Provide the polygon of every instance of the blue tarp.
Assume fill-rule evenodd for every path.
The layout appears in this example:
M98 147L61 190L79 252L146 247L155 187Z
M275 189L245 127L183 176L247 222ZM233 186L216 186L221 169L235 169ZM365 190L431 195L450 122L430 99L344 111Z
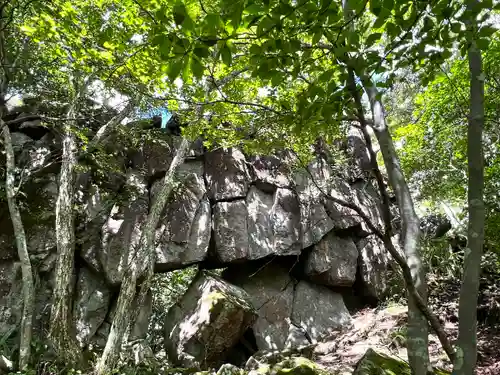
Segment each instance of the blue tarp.
M161 116L161 128L164 129L166 128L168 122L172 116L172 113L165 107L159 107L157 108L153 108L148 111L139 114L139 117L143 119L147 119L152 118L156 116Z

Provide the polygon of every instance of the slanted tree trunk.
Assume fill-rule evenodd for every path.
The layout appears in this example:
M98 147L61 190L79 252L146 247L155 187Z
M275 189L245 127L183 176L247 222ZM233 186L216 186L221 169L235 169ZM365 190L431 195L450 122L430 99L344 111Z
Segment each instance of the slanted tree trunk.
M62 132L62 160L59 178L59 186L56 204L56 229L57 259L56 263L51 318L49 334L53 348L60 359L73 363L78 362L80 355L72 322L72 302L73 284L75 241L73 206L74 190L74 169L76 165L76 145L73 130L78 94L71 103L66 115L67 119Z
M25 232L20 213L16 199L15 172L15 161L10 132L9 128L1 119L2 115L0 109L0 126L3 130L4 145L6 153L6 192L11 220L13 225L19 259L21 264L22 276L23 306L20 334L19 363L19 370L23 371L28 367L30 359L31 349L32 325L32 320L34 308L34 284L31 264L28 252Z
M411 292L413 286L423 301L419 301L426 307L427 295L425 272L419 252L420 234L419 219L415 211L413 201L407 184L401 169L399 159L386 123L384 108L376 88L370 78L364 77L364 71L361 75L363 87L368 96L372 113L372 126L381 150L390 183L395 193L402 222L402 230L401 237L407 265L403 264L403 272L408 271L405 265L410 269L412 285L407 285L408 295L408 332L407 347L410 366L414 375L426 375L432 368L430 364L428 348L428 322L416 299L418 296ZM384 243L389 250L395 250L391 240L391 234L390 211L387 203L387 194L381 176L377 175L378 169L372 147L369 147L372 166L377 167L375 171L379 188L385 207L384 219L385 223ZM350 87L360 118L364 119L363 109L354 81L354 73L350 61L346 61L349 71ZM353 20L354 16L349 0L343 0L343 8L346 22L350 23L351 32L355 33ZM365 139L369 143L369 137L366 127L366 121L363 121L362 128Z
M419 219L415 211L412 197L404 176L401 169L399 159L396 152L393 141L386 124L384 108L377 90L371 81L363 78L363 85L370 102L372 113L373 129L379 144L390 183L395 193L402 222L402 231L401 236L406 262L410 270L414 287L425 303L427 299L427 293L426 276L420 253L420 226ZM428 321L419 306L413 293L408 293L408 337L407 344L409 363L415 375L425 375L431 369L430 365L428 347Z
M155 234L162 212L169 197L175 185L175 173L184 160L190 145L187 139L183 138L174 158L167 172L162 181L161 187L153 203L145 223L142 228L142 233L138 248L134 251L130 249L137 256L127 257L131 260L128 265L128 272L124 275L117 304L116 311L108 338L103 352L96 366L96 371L98 375L106 375L116 364L125 334L131 322L131 318L132 314L131 309L136 292L137 280L141 275L142 267L138 264L143 264L141 260L147 260L146 267L146 283L149 284L149 280L154 266L155 246ZM143 286L147 288L147 284Z
M468 240L465 252L463 277L459 300L459 330L457 356L454 366L453 374L460 375L473 375L477 359L477 302L479 290L479 281L484 240L485 211L483 198L484 182L484 169L482 135L484 124L484 76L482 68L482 59L481 52L476 43L476 37L478 30L476 22L476 14L468 8L469 15L468 30L471 36L469 41L468 57L470 76L470 112L468 122L468 142L467 146L468 168ZM477 2L473 0L467 5L472 9Z

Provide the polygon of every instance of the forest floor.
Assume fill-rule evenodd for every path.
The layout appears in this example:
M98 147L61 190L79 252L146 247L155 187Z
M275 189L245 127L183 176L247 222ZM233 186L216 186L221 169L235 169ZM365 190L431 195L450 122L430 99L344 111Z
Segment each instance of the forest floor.
M367 308L357 312L353 317L353 328L330 341L322 342L315 350L315 361L336 373L343 375L351 374L357 362L370 347L379 352L398 357L406 361L407 355L405 346L406 338L406 332L407 306L402 304L391 304L384 307L372 308ZM477 375L500 375L500 293L489 294L485 291L491 288L482 288L478 312L479 325L478 330L478 352ZM440 280L439 287L432 287L433 283L430 283L430 294L429 299L430 305L435 313L440 319L452 342L458 337L458 298L459 284L455 282L444 282ZM431 334L429 338L429 350L433 366L451 371L451 364L442 348L436 335Z

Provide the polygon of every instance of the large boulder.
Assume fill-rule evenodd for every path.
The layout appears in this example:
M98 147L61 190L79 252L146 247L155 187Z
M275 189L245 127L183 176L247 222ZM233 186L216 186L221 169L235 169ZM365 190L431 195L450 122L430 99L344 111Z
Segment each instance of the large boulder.
M215 206L213 218L214 222L214 238L218 260L224 264L226 263L239 262L247 259L249 254L248 214L247 207L245 200L237 200L230 202L218 202Z
M324 204L325 199L323 194L327 193L327 187L326 183L331 177L331 171L327 164L324 160L317 160L309 165L307 171L302 170L297 172L294 177L297 192L300 204L301 222L302 248L306 248L317 243L329 232L334 228L334 223L328 214Z
M299 255L301 250L300 229L300 210L298 201L296 196L291 190L279 188L272 194L265 193L252 186L249 191L245 201L239 200L228 202L218 202L215 207L214 220L214 236L218 260L223 263L240 262L244 260L256 260L272 255Z
M77 334L77 338L81 346L86 346L104 321L108 312L110 302L111 294L104 281L85 268L81 268L79 272L76 290L74 309L74 316Z
M292 357L283 360L275 364L261 363L254 369L248 372L248 375L329 375L330 373L327 369L307 358L303 357Z
M212 199L216 201L226 200L246 197L250 184L251 178L245 157L241 151L233 148L227 149L220 148L220 149L206 153L205 156L205 174L208 191L208 196Z
M166 271L202 261L206 257L209 245L211 230L211 207L206 195L206 190L203 177L203 162L189 162L181 165L177 173L179 184L169 198L162 215L156 234L156 270L161 271ZM153 199L161 185L159 181L153 185L152 194Z
M292 314L295 284L289 273L289 269L285 266L280 265L276 262L272 262L262 267L236 267L225 272L224 277L242 287L249 295L252 303L258 314L258 318L252 328L258 350L281 350L287 347L298 346L308 342L303 331L293 325L290 318Z
M358 255L358 251L354 242L351 238L340 238L332 232L324 237L321 241L314 246L306 261L305 268L306 274L314 281L329 286L351 286L354 282L356 278Z
M359 252L360 277L363 285L363 292L366 296L378 299L383 298L388 286L388 280L387 271L390 265L390 258L382 241L374 235L372 235L358 241L356 244Z
M362 211L366 215L373 225L381 231L383 231L384 226L380 196L377 190L370 181L357 181L352 186L354 202ZM361 222L362 230L366 233L372 233L372 231L363 220Z
M165 344L167 353L171 361L178 365L186 367L205 368L220 366L231 348L238 342L245 332L256 320L257 314L250 301L248 294L242 289L227 282L208 272L199 272L180 301L170 309L165 320Z
M351 126L349 129L347 139L347 151L351 159L351 163L352 167L349 171L353 180L360 178L364 178L372 169L371 164L371 160L362 131L358 128Z
M146 182L143 176L138 173L133 172L128 174L128 183L127 185L130 190L130 198L125 202L119 205L115 205L111 211L110 215L101 230L101 245L98 251L99 262L103 269L107 280L112 285L119 285L122 280L124 271L128 266L129 259L135 258L132 252L136 251L142 234L141 228L147 217L149 206L149 199ZM140 269L145 268L144 259L138 259L137 261L141 262Z
M305 331L308 335L311 341L315 343L328 336L330 337L337 333L351 326L351 316L345 305L341 295L321 285L315 285L305 281L300 281L295 288L291 319L292 323Z
M148 176L155 176L163 174L167 172L173 159L178 145L180 141L177 137L159 137L146 139L141 145L139 149L131 155L131 162L134 169Z
M283 152L278 155L264 156L253 156L249 158L250 164L253 172L254 180L254 184L261 190L266 192L273 193L276 188L288 188L293 185L291 169L291 163L292 161L288 153Z
M249 192L247 198L249 246L249 259L258 259L272 254L281 255L295 255L300 254L301 249L300 236L300 213L299 204L297 198L292 191L285 189L277 189L273 196L262 192L253 186Z

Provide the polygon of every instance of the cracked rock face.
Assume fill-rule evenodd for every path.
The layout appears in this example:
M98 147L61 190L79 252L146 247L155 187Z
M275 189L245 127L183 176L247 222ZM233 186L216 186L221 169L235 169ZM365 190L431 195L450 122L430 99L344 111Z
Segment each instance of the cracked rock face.
M205 176L207 184L208 196L215 201L230 200L230 199L245 198L249 189L251 178L247 165L245 157L242 152L237 149L232 148L227 150L221 149L207 153L205 156Z
M387 272L389 265L389 257L381 240L374 235L362 239L356 244L360 254L359 263L360 261L360 275L365 287L364 291L368 296L376 298L381 298L385 293L388 286Z
M351 322L351 317L344 303L342 296L321 285L316 285L303 280L298 282L289 275L290 270L276 262L260 267L227 271L224 275L227 279L244 289L250 296L253 305L259 316L253 327L253 330L259 350L294 348L317 342L323 337L331 336L333 332L348 328Z
M164 271L177 268L201 261L206 257L209 244L211 228L211 209L203 178L203 162L192 162L183 164L178 172L178 185L166 205L156 232L156 269ZM157 181L153 186L151 195L153 199L162 182Z
M225 354L237 343L244 333L255 321L257 314L249 300L249 296L244 290L225 281L216 276L206 272L200 272L191 284L181 301L170 309L165 320L165 343L168 356L174 363L186 367L204 368L220 366L225 358Z
M352 286L356 278L358 255L358 250L354 242L351 238L342 238L338 237L331 231L317 244L313 248L307 260L305 267L306 274L314 281L327 286Z
M249 156L234 148L205 152L201 141L197 140L175 176L175 187L162 212L155 234L155 272L165 272L197 264L203 267L228 267L226 280L201 271L180 303L169 311L165 344L171 360L182 365L203 367L219 363L250 326L260 350L295 348L313 342L349 326L350 318L342 297L326 287L350 288L356 279L361 282L367 296L380 298L387 288L385 275L389 262L381 245L369 232L368 227L355 211L340 204L338 200L354 204L378 227L383 228L379 194L370 182L346 178L336 175L321 153L309 166L308 171L295 169L293 153L285 151L269 156ZM116 295L128 266L134 261L141 274L147 261L136 257L147 218L180 141L179 136L148 140L136 150L110 153L124 169L96 179L94 170L80 173L75 185L75 203L79 208L75 221L78 262L75 272L74 321L81 346L105 344L114 314ZM42 290L38 291L34 325L41 326L49 321L52 281L57 251L53 227L58 186L58 166L43 175L35 175L25 187L30 216L25 218L28 252L41 277ZM4 215L0 227L0 336L16 324L20 316L17 252L9 216ZM59 140L52 135L33 141L21 134L15 142L20 148L17 153L37 166L52 160L52 155L60 150ZM149 295L144 306L134 306L140 317L131 334L133 339L146 336L153 297ZM367 165L360 144L356 143L352 147L362 169ZM114 152L115 142L105 146Z

